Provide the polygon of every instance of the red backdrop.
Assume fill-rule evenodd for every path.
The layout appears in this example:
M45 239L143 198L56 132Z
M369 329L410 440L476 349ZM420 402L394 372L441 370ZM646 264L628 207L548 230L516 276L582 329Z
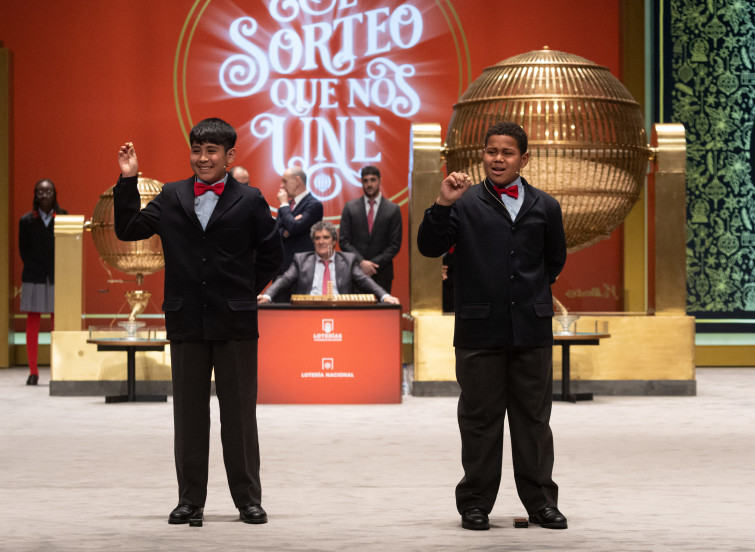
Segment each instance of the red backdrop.
M309 180L315 193L325 198L325 215L336 222L344 202L360 194L353 182L359 168L369 162L382 168L385 195L406 202L409 170L409 129L412 122L439 122L444 136L454 102L484 68L512 55L543 47L570 52L608 67L619 78L619 0L584 0L578 9L559 0L534 0L514 3L483 0L334 0L317 4L299 0L296 17L279 6L281 1L241 0L133 0L127 3L31 0L5 4L0 22L0 42L13 53L12 221L30 209L35 181L50 177L57 185L60 204L71 213L91 216L99 195L117 180L116 150L126 139L135 142L143 175L165 182L189 176L187 133L192 124L207 116L219 116L234 124L239 134L239 163L249 169L252 179L273 206L282 163L301 160L309 167L330 163ZM566 306L576 310L622 310L621 244L618 230L611 239L571 256L555 290ZM136 284L108 284L90 236L85 239L85 313L117 313L123 306L123 292ZM247 94L260 74L245 85L232 82L233 66L261 54L268 67L267 81L257 92ZM394 292L408 308L408 206L404 203L404 242L398 258ZM162 296L162 274L148 276L143 287L156 293L158 307ZM12 258L14 288L20 288L21 263L16 251ZM10 231L13 252L17 250L17 222ZM249 17L259 26L250 35ZM374 85L374 97L361 90ZM340 48L348 55L333 57Z

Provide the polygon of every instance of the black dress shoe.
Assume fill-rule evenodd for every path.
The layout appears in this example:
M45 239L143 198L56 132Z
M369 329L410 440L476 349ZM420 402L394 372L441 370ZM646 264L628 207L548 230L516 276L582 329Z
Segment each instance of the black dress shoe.
M268 522L267 515L261 505L253 504L248 504L238 509L240 513L240 518L244 523L255 524L263 524Z
M475 530L486 530L490 529L488 516L486 512L479 508L474 508L464 512L462 515L462 527L466 529Z
M38 383L39 376L34 374L30 374L27 379L26 384L27 385L37 385Z
M203 508L188 504L180 504L169 514L169 524L185 524L194 519L203 519Z
M555 507L545 507L534 514L529 516L529 522L532 523L537 524L544 528L555 529L567 529L567 518Z

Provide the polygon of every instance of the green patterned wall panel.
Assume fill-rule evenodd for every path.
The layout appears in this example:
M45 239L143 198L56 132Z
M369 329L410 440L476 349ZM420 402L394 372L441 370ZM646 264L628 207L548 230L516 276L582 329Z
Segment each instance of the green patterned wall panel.
M755 2L746 0L664 0L664 89L665 121L684 123L687 134L687 269L688 311L699 317L754 318L755 314L755 189L753 185L753 120L755 116Z

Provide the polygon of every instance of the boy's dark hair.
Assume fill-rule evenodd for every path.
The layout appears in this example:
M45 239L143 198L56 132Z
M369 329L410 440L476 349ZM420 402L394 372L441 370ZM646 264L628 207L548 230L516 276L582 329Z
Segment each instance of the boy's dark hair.
M49 182L52 186L53 194L53 204L52 211L57 214L67 214L66 210L60 207L57 200L57 193L55 185L53 181L49 179L42 179L37 181L35 185L35 190L33 202L33 211L38 213L39 209L39 205L38 198L36 193L37 187L41 184L45 182Z
M380 180L381 176L379 169L375 166L371 165L366 165L368 166L364 166L361 170L361 176L362 178L368 175L374 175L378 177Z
M520 154L523 154L527 152L528 144L528 139L525 132L521 126L513 122L503 122L492 125L486 134L484 143L486 147L490 136L499 135L510 136L514 138L516 141L520 150Z
M228 123L218 118L207 118L196 124L191 130L189 138L191 145L198 144L209 143L221 145L228 151L234 147L237 139L237 134L234 128Z

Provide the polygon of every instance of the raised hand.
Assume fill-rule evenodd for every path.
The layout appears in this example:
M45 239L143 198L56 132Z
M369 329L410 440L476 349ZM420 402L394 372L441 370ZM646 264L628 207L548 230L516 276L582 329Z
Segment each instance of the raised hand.
M119 148L118 155L118 160L122 176L125 177L132 177L138 175L138 162L133 143L131 142L126 142Z
M472 183L471 179L467 174L458 172L452 172L442 182L440 190L440 194L436 202L441 205L449 206L453 204L465 193Z
M277 196L277 198L281 206L289 205L290 198L289 198L288 194L285 189L281 186L278 191Z

